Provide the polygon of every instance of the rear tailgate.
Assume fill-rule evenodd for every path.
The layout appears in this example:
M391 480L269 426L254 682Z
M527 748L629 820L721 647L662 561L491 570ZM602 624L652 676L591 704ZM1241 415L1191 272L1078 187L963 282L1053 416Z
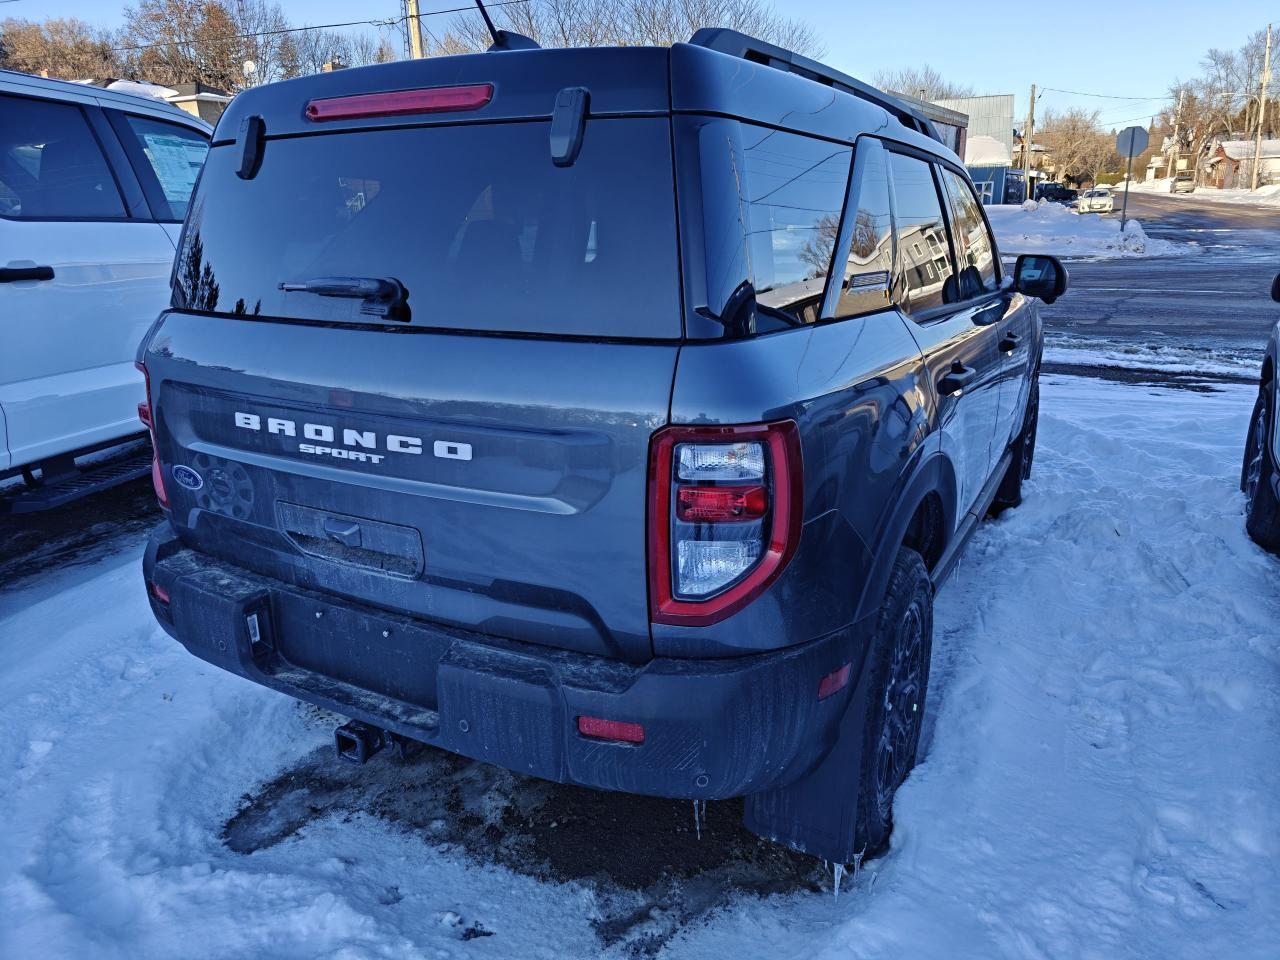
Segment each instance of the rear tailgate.
M244 568L376 606L518 639L633 660L650 657L646 575L646 472L649 435L666 422L676 355L683 335L665 51L635 50L608 57L578 50L439 59L258 87L239 96L219 128L191 206L175 268L175 305L144 348L155 407L157 444L178 533L193 546ZM553 158L552 114L560 89L576 83L592 90L580 147L570 158ZM401 116L413 89L448 98L451 88L482 107ZM255 114L266 124L260 152L229 139ZM346 117L365 108L380 88L395 100L389 115ZM344 119L307 119L317 99Z
M645 538L645 492L649 434L666 422L677 345L602 343L438 334L396 335L373 331L255 322L173 313L166 317L146 356L157 413L158 442L175 526L193 546L253 571L375 605L490 633L633 660L649 657Z

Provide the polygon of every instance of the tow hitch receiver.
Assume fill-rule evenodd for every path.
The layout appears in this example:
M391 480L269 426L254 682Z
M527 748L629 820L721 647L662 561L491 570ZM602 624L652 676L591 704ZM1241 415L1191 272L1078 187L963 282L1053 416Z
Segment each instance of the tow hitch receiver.
M365 763L386 745L387 735L383 730L359 721L352 720L335 730L335 746L339 758L360 765Z

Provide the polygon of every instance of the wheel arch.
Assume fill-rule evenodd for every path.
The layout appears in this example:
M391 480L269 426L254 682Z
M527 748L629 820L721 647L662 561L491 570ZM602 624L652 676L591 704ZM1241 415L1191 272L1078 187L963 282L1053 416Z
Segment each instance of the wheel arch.
M873 550L874 559L857 605L855 622L877 610L883 598L898 550L904 545L924 548L926 566L930 569L944 555L956 528L958 487L954 468L949 458L939 451L918 460L905 481L886 520L880 527L880 533ZM931 536L921 542L920 522L929 522Z

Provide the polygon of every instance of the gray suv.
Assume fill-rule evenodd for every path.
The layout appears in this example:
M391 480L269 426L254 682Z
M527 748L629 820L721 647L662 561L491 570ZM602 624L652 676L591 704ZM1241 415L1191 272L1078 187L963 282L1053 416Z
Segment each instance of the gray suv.
M967 171L925 119L891 97L796 54L730 31L706 30L671 48L542 50L504 33L489 53L340 71L246 90L222 117L185 225L171 303L142 345L157 494L168 518L145 552L144 579L158 622L198 658L353 719L336 732L339 755L361 763L387 744L416 741L553 781L696 801L745 796L746 823L759 834L842 864L887 845L893 795L915 762L929 670L934 596L987 512L1019 503L1034 453L1042 330L1035 300L1061 296L1068 277L1053 257L1024 257L1007 273Z

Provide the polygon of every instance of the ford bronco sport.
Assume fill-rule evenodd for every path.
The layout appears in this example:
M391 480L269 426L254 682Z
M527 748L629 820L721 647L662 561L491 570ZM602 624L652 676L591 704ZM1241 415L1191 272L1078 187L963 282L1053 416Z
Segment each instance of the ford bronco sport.
M1008 275L965 168L923 118L889 96L793 53L726 30L704 30L673 48L511 50L347 70L249 89L223 115L184 229L170 309L159 318L138 353L150 385L142 416L154 434L156 492L168 516L145 552L144 575L155 616L192 654L249 679L354 719L336 733L340 754L361 761L391 740L417 741L549 780L671 798L745 798L746 824L759 834L842 864L887 844L893 795L914 763L929 671L933 597L989 508L1018 504L1034 451L1042 330L1034 300L1061 296L1067 273L1052 257L1023 257Z

